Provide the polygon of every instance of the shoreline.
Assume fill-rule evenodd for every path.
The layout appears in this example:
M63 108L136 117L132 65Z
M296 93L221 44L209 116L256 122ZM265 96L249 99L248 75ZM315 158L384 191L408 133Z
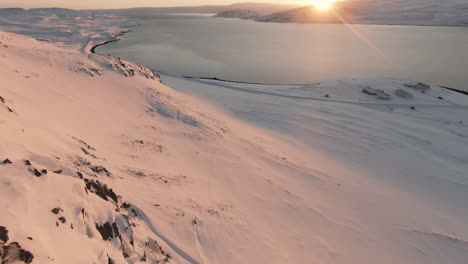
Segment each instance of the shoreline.
M288 84L268 83L254 82L250 82L233 80L229 80L216 77L193 76L173 74L157 70L145 65L148 68L157 73L174 76L181 77L188 79L208 80L217 81L230 83L245 84L257 85L274 86L302 86L314 84L320 84L320 82L302 83L303 84L296 83ZM119 37L123 36L128 33L133 31L131 30L126 30L114 36L114 38L101 43L95 45L90 48L89 52L93 54L105 55L96 52L96 49L107 44L117 42L121 40ZM453 91L458 93L463 94L468 96L468 91L463 90L440 85L433 85L439 87ZM114 57L119 58L119 57L112 55L110 56ZM139 64L139 62L133 62Z
M101 43L97 44L93 46L89 49L89 52L93 54L100 54L96 52L96 49L101 46L103 46L110 43L116 42L120 40L119 37L120 37L132 31L133 30L126 30L114 36L114 38Z

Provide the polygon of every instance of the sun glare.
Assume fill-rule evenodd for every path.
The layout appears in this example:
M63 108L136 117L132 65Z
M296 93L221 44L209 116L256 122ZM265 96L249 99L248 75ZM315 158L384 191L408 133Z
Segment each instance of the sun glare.
M337 0L309 0L314 7L319 10L324 11L328 10L332 7L333 3Z

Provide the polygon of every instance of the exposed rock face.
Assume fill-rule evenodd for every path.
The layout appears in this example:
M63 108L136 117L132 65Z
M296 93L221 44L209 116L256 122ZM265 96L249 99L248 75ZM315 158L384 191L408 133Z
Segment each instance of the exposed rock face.
M86 187L90 192L94 193L103 199L109 202L109 198L113 200L113 201L117 203L118 201L117 195L115 194L113 190L107 187L107 185L103 184L96 180L94 180L84 179L85 183L86 183Z
M6 227L0 226L0 243L3 244L7 242L8 242L9 238L8 233L8 229L7 231Z
M34 255L30 252L26 250L22 249L22 248L18 242L12 242L7 245L6 243L9 241L8 231L6 227L0 226L0 256L1 264L11 264L21 262L26 263L30 263L34 260Z
M383 90L375 89L367 86L362 89L363 93L365 93L369 95L375 96L380 100L390 100L391 98L391 96L384 91Z
M406 86L413 89L417 91L423 92L423 93L429 90L430 90L430 86L424 83L420 82L416 84L406 84Z
M101 235L103 239L107 241L117 237L120 235L119 230L116 223L111 223L107 222L102 225L96 224L96 228L99 232Z

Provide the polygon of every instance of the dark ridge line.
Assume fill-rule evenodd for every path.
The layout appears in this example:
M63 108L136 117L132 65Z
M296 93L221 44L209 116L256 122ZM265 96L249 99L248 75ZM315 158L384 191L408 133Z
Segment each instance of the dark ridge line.
M316 83L294 84L282 84L251 82L236 81L230 80L221 79L216 77L200 77L181 75L175 75L159 71L163 74L167 75L171 75L175 76L182 77L189 79L208 80L218 81L230 83L247 84L262 85L283 86L304 86L319 85L322 83L318 82ZM450 90L459 93L466 95L468 95L468 91L460 90L461 89L451 88L446 86L442 86L434 85L435 86Z
M97 44L90 49L90 52L94 54L97 54L96 49L101 46L103 46L110 43L116 42L120 40L122 40L118 38L132 31L130 30L126 30L128 31L122 32L114 36L114 39L109 40L102 43Z
M215 77L202 77L190 76L182 75L179 77L183 77L189 79L209 80L219 81L231 83L246 84L264 85L279 86L303 86L316 85L320 85L320 83L315 83L295 84L287 84L271 83L251 82L239 81L222 79ZM168 73L160 72L167 75L173 75Z
M468 95L468 92L463 90L459 90L457 89L444 86L438 86L442 88L443 88L459 93L466 95Z

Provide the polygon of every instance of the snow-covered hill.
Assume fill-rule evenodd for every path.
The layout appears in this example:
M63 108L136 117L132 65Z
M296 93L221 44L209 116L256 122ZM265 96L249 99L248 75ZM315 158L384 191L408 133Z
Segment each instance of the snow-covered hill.
M162 79L146 67L116 58L89 53L89 44L100 39L100 32L111 32L94 20L95 27L85 25L94 22L68 23L70 16L37 25L45 32L53 32L55 27L69 30L80 28L82 34L71 34L69 43L63 33L46 35L48 42L12 33L0 32L0 210L0 258L4 264L21 263L191 263L328 263L339 264L386 263L464 264L468 258L468 164L468 96L442 88L405 80L343 80L300 86L270 86L195 79L164 75ZM16 30L26 27L27 22L14 28L11 19L6 29Z

